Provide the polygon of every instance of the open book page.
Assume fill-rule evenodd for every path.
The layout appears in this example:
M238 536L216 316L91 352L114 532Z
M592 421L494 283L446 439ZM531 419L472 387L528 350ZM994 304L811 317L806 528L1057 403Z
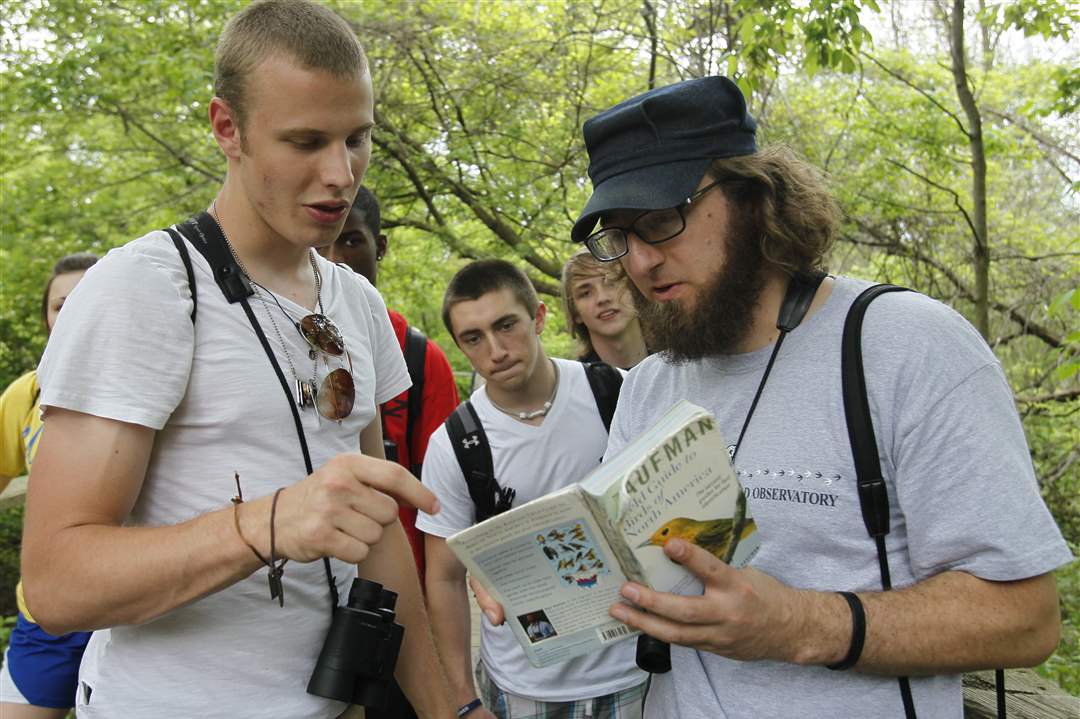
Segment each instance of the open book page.
M608 607L620 599L619 588L626 579L596 523L585 506L577 484L513 509L447 538L448 546L504 607L506 619L534 666L554 664L634 635L634 631L609 616Z
M581 484L598 513L603 512L623 542L611 541L632 558L622 562L635 575L639 566L646 583L658 590L684 594L701 593L701 582L685 569L666 558L661 546L674 536L696 544L735 566L745 566L756 552L759 539L721 435L712 416L702 408L681 400L652 428L595 471Z

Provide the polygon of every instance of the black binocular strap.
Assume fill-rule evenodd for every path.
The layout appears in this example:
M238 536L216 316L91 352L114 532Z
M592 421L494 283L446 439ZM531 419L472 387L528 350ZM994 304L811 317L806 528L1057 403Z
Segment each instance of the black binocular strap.
M848 434L855 466L858 496L865 527L876 545L882 588L887 591L892 589L885 539L890 530L887 486L883 478L869 406L861 353L861 330L863 320L868 304L883 293L907 290L903 287L881 284L864 290L851 305L844 323L841 353L841 367L844 405ZM916 719L908 676L901 676L898 681L906 719Z

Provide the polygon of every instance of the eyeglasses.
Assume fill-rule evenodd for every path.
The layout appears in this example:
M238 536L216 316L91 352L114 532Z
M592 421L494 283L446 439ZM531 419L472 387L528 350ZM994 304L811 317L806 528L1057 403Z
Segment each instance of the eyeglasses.
M302 403L312 402L321 416L333 420L345 419L351 413L355 400L355 387L352 375L352 362L339 329L329 318L321 314L309 314L301 319L297 326L301 334L313 350L320 351L327 355L346 358L349 368L339 368L332 371L325 377L318 390L314 391L313 385L308 385L307 397L302 398Z
M659 244L674 238L683 232L686 226L685 213L692 203L713 188L721 184L719 180L705 186L687 198L676 207L644 211L632 220L628 228L616 227L605 227L588 236L583 242L597 260L605 262L613 261L624 256L629 252L628 243L628 234L632 232L647 244Z

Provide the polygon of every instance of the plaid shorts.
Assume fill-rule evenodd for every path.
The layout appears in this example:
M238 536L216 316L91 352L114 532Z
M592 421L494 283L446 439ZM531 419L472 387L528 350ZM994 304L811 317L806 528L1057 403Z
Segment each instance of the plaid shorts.
M482 662L477 662L476 675L479 696L485 707L499 719L642 719L646 683L604 696L566 702L542 702L506 693L494 684L484 669Z

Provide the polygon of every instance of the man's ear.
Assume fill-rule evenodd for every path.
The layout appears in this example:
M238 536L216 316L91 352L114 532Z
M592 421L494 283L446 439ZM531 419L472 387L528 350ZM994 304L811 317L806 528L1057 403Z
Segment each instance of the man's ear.
M211 101L209 107L209 116L212 132L217 143L227 158L238 159L242 152L241 131L234 110L224 99L215 96Z
M537 307L535 319L535 333L539 336L542 332L546 321L547 307L543 302L540 302Z
M385 257L388 251L388 237L384 234L380 233L376 238L376 257L381 259L381 258Z

